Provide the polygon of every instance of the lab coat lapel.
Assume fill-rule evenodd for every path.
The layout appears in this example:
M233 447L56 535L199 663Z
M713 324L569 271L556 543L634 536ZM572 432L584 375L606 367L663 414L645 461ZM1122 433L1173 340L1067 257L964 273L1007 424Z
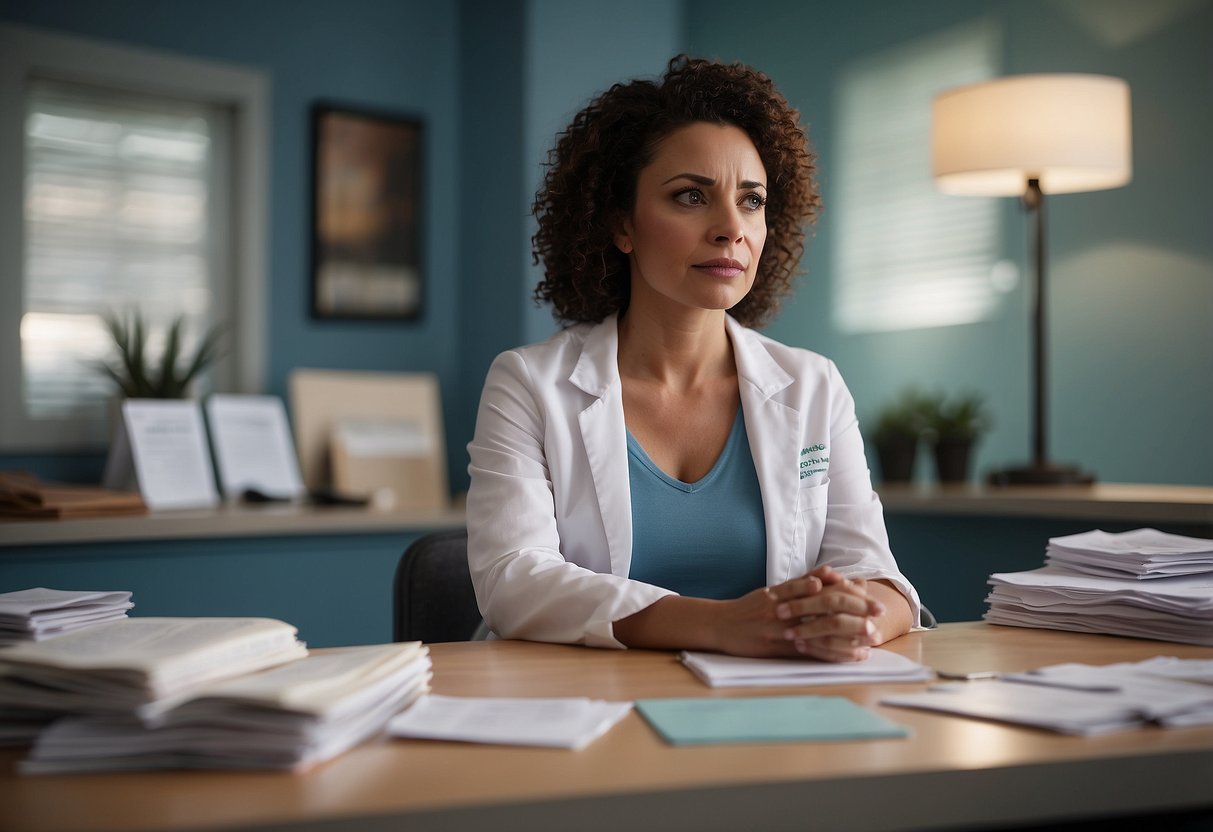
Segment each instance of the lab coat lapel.
M602 519L613 574L626 577L629 571L632 546L632 526L626 432L617 357L618 347L617 317L612 315L588 332L580 357L569 378L569 382L595 399L577 416Z
M790 578L795 533L800 431L800 412L779 400L778 394L792 383L793 377L779 365L763 347L757 335L728 316L727 323L738 371L740 392L748 439L759 482L764 510L767 545L767 580L770 585Z

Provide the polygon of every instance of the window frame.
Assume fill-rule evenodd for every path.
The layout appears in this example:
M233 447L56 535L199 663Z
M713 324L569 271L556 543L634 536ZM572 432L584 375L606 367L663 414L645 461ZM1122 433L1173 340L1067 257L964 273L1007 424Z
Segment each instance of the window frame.
M219 163L231 173L230 199L231 219L216 228L230 240L231 263L212 262L212 268L229 271L229 280L215 280L216 307L228 322L228 359L219 371L224 387L235 392L258 393L264 389L267 346L265 319L267 286L268 126L269 84L266 74L252 69L2 23L0 27L0 452L56 452L100 449L107 443L96 424L82 419L29 419L23 402L20 324L24 308L25 233L24 227L26 82L35 75L141 93L203 101L227 109L230 120L230 146L220 151Z

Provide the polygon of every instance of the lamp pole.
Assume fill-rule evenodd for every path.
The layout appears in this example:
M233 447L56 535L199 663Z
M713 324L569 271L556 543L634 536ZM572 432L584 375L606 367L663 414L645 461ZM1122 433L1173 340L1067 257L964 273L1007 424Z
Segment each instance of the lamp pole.
M1023 198L1023 204L1033 217L1033 239L1032 243L1034 276L1033 291L1033 468L1047 469L1047 448L1045 414L1047 410L1046 393L1046 368L1047 336L1045 312L1046 273L1044 231L1044 195L1038 178L1029 178Z
M1045 252L1044 197L1039 178L1028 178L1022 201L1025 209L1032 214L1033 303L1032 356L1033 385L1032 436L1033 456L1030 465L994 471L989 476L990 483L996 485L1032 485L1087 484L1094 482L1094 476L1073 466L1052 464L1048 461L1047 446L1047 320L1046 316L1047 290Z

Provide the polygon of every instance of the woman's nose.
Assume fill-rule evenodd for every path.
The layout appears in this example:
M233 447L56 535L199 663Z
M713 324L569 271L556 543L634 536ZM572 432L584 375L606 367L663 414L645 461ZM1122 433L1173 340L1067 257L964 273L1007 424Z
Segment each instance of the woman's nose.
M725 206L719 214L716 221L711 230L711 236L716 243L725 243L740 242L744 236L743 227L739 213L734 206Z

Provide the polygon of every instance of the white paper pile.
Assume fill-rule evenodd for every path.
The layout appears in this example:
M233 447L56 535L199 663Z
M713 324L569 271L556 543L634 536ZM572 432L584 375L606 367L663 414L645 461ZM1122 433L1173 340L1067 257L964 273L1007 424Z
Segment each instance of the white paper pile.
M101 624L41 642L27 642L0 649L0 736L12 741L28 735L30 726L63 715L117 715L149 719L180 703L203 685L302 658L308 650L296 637L296 628L283 622L264 618L146 618L128 618Z
M39 587L0 594L0 645L29 641L39 641L105 622L125 618L128 610L134 606L129 591L67 591Z
M695 652L683 652L680 657L684 665L710 687L732 687L830 685L888 682L907 682L929 680L934 676L930 669L901 655L884 649L871 649L869 658L861 662L833 663L802 659L761 659Z
M394 737L581 749L605 733L628 714L632 707L632 702L612 702L582 698L481 698L428 695L390 722L388 729Z
M1109 634L1213 646L1213 541L1163 533L1153 529L1139 529L1114 535L1099 530L1049 539L1044 568L1014 573L994 573L988 580L993 588L987 598L986 621L997 624Z
M28 759L19 764L23 773L178 768L244 768L301 770L335 756L384 729L390 719L428 690L431 665L427 649L418 642L333 649L264 671L206 687L181 704L144 721L126 717L71 717L57 721L41 734Z
M1101 633L1213 646L1213 573L1141 581L1127 578L1110 578L1076 574L1055 565L1024 572L992 574L988 582L994 587L986 599L989 607L984 617L990 623L1081 632Z
M1061 566L1076 573L1116 578L1152 579L1213 572L1213 540L1170 534L1153 529L1145 528L1121 533L1110 533L1098 530L1050 539L1046 552L1046 564Z
M1026 673L1004 674L999 680L942 684L920 693L884 697L881 704L929 710L1038 727L1069 734L1088 735L1135 728L1149 722L1171 727L1213 724L1213 685L1183 680L1180 676L1210 678L1209 668L1184 667L1182 660L1170 659L1160 663L1148 662L1100 667L1080 664L1055 665Z

